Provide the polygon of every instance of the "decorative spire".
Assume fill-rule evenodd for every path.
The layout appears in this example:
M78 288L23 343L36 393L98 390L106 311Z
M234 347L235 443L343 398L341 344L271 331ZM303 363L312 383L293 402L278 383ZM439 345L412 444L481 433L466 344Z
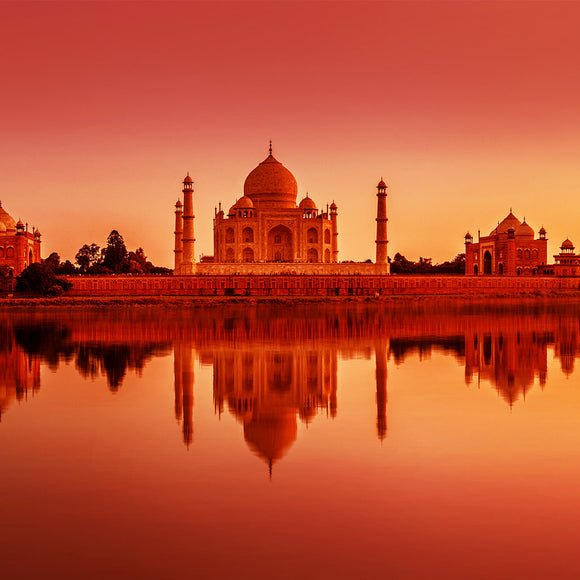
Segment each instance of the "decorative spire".
M269 155L271 156L273 155L272 150L272 141L270 138L269 145Z

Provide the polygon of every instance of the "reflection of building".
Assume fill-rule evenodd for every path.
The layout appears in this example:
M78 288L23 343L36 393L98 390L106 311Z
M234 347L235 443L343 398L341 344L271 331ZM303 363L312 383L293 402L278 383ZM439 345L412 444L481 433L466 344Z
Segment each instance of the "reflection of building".
M218 348L213 353L214 379L214 397L216 408L221 414L226 401L229 409L244 425L244 437L251 450L268 463L270 467L286 453L297 437L297 414L304 423L309 423L319 410L324 410L332 416L336 416L337 362L337 350L311 345L299 348L294 344L288 346L264 347L246 345L239 348Z
M174 345L174 369L175 415L178 422L183 420L183 440L187 447L193 442L193 391L194 383L193 354L191 345L184 344L180 341L176 341Z
M0 201L0 266L8 266L11 276L18 276L29 264L41 262L40 247L41 243L39 230L33 228L31 233L28 230L28 224L24 225L20 220L17 222L3 209Z
M15 400L19 401L38 391L40 387L40 359L27 353L15 343L12 333L9 328L2 326L0 330L0 419L10 404Z
M534 240L534 231L525 221L521 222L511 211L508 215L488 236L481 237L476 244L469 233L465 235L466 275L503 275L507 276L534 275L538 273L539 267L547 263L547 245L546 232L543 226L539 232L539 238Z

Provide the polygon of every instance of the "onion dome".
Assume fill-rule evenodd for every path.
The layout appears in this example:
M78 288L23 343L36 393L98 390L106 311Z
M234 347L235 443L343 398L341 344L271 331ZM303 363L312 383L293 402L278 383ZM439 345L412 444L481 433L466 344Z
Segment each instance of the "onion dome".
M24 223L19 219L17 223L16 224L16 228L19 229L24 229Z
M186 184L184 183L192 184L193 182L192 178L189 176L189 172L186 177L185 176L183 183Z
M561 248L563 250L574 250L575 247L572 241L571 242L568 238L562 243Z
M515 231L515 235L518 236L533 237L534 235L534 231L526 222L524 217L524 222L519 226L517 227Z
M467 232L465 236L464 237L465 240L472 240L473 238L470 233L471 232Z
M382 177L377 186L377 188L386 188L387 186Z
M542 226L540 230L539 229L539 234L541 235L545 235L547 233L544 227Z
M182 208L183 206L182 202L178 199L178 200L175 205L176 208Z
M316 210L316 204L308 195L302 199L298 207L302 210Z
M521 223L517 217L511 212L498 225L489 235L503 234L507 234L509 229L517 230Z
M335 211L337 208L337 206L334 201L333 201L330 206L330 210L333 211Z
M244 195L249 196L256 206L263 205L271 207L288 208L296 208L297 184L296 180L291 172L273 157L271 151L269 156L254 169L250 173L247 177L244 184Z
M16 229L16 223L14 219L2 208L1 201L0 203L0 221L5 227L5 231L10 231Z
M244 195L236 202L235 207L235 208L240 209L253 209L254 205L252 201L248 196Z

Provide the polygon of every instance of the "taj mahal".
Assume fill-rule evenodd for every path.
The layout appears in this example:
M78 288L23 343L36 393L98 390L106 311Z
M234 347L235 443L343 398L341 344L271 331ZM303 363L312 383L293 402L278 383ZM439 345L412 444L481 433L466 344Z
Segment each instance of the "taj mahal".
M205 256L197 264L194 259L193 179L188 174L183 181L183 204L179 199L175 206L175 256L174 273L179 275L228 272L274 274L290 267L293 273L338 273L340 268L338 256L338 206L332 201L320 209L308 193L298 202L298 186L294 175L274 157L271 142L267 158L251 171L245 179L242 196L238 198L226 213L221 204L214 210L214 256ZM387 256L387 222L386 207L387 187L382 178L378 185L376 260L376 264L357 264L361 273L389 274L389 267Z

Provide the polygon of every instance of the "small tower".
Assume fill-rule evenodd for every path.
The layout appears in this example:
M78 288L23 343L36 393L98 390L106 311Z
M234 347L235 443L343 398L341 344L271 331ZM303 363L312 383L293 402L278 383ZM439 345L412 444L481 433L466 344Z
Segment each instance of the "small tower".
M376 264L387 264L387 247L388 243L387 236L387 220L388 222L386 206L387 187L382 178L381 179L377 186L377 216L376 220L377 224L376 243Z
M174 266L175 273L179 273L182 261L182 248L183 226L183 212L181 200L178 200L175 206L175 230L174 232L175 238L174 259L175 259Z
M183 182L184 186L182 191L184 196L183 211L182 220L183 224L182 241L182 256L180 270L180 274L194 274L194 244L195 240L194 235L193 193L193 181L188 172Z
M330 217L332 224L332 237L331 241L332 257L332 263L338 263L338 239L337 216L337 206L334 201L330 206Z

